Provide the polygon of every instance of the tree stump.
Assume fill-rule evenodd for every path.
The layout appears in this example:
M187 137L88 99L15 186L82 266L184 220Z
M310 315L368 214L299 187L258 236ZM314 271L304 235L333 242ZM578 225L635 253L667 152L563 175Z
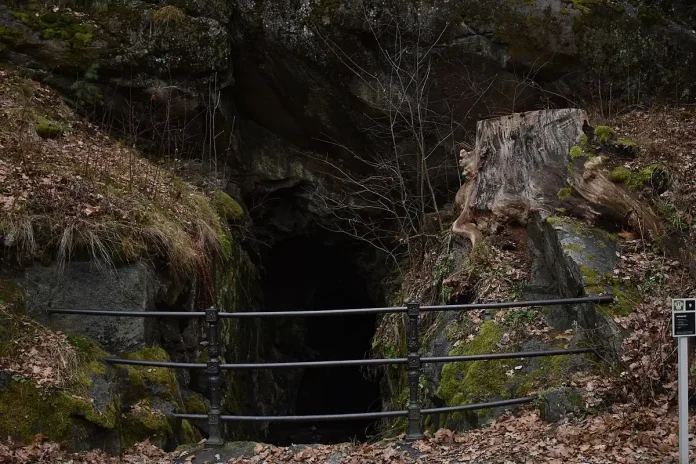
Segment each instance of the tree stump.
M455 202L462 212L452 226L452 231L477 242L482 236L475 224L476 217L492 215L497 222L514 222L525 225L531 212L544 211L550 214L560 209L579 217L595 220L602 217L654 238L661 236L661 227L654 212L623 187L612 183L600 157L580 151L584 156L571 156L571 149L593 138L593 132L588 123L585 111L577 109L535 111L480 121L477 126L475 149L471 152L461 151L461 164L465 181L458 193Z

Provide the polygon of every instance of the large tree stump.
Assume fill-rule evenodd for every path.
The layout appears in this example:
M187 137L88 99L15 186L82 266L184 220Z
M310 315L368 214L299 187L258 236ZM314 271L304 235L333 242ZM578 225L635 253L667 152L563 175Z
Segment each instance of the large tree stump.
M471 239L474 243L482 237L474 222L477 216L492 214L498 222L515 222L525 225L531 211L545 211L552 214L557 208L563 208L570 214L590 219L607 218L655 238L660 235L660 222L649 206L641 203L626 189L611 182L600 157L572 159L570 153L572 147L579 144L585 130L592 136L585 111L577 109L562 109L522 113L494 119L483 120L478 123L475 150L461 153L461 163L465 180L457 195L455 202L462 212L453 225L453 231Z

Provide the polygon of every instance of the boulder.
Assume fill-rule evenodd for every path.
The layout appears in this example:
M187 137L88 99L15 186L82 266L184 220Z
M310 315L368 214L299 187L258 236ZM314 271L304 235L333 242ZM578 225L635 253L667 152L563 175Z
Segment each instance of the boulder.
M62 269L57 263L46 266L36 264L22 270L16 277L16 281L26 293L26 306L28 313L34 317L68 333L78 333L89 337L99 342L106 351L113 353L117 353L142 349L153 341L153 321L147 318L94 316L59 314L49 315L46 310L59 308L131 311L142 311L155 310L155 299L162 286L152 269L142 263L133 264L110 269L97 269L93 263L85 262L71 262Z

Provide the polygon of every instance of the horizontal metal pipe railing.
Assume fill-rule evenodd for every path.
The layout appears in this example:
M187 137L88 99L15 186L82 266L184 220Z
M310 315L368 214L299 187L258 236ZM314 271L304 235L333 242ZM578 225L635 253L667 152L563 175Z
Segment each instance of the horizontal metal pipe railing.
M524 397L512 399L466 405L447 407L421 409L421 413L427 415L476 410L494 408L530 403L535 401L536 397Z
M407 358L387 358L385 359L379 358L377 359L347 360L329 361L288 362L284 363L263 363L221 364L221 369L239 369L294 368L336 367L363 366L376 365L407 364Z
M178 311L174 312L156 311L139 311L135 310L131 311L90 310L76 309L65 309L60 308L56 309L49 309L46 311L50 314L78 314L82 315L130 317L186 317L190 318L197 317L205 317L205 312L192 312Z
M408 417L406 438L411 441L422 438L421 416L502 407L534 402L535 397L527 397L473 404L438 408L421 409L418 392L419 372L422 364L477 361L566 355L596 352L590 348L580 348L457 356L420 357L418 338L419 315L424 311L457 311L564 305L587 303L599 304L613 302L612 296L493 303L431 306L421 306L416 302L409 302L406 307L365 308L311 311L251 312L220 313L214 306L202 312L118 311L60 308L47 310L49 314L72 314L102 316L143 317L180 317L185 318L204 317L208 328L208 353L210 361L206 363L194 363L139 360L112 357L103 359L107 363L165 368L205 369L208 376L210 392L210 406L207 414L195 414L177 413L172 415L179 419L207 420L209 433L208 444L215 446L223 444L220 421L275 422L304 422ZM222 369L269 369L396 365L408 365L409 402L407 410L360 413L293 416L241 416L221 414L220 375ZM218 344L218 323L221 318L237 319L252 318L322 316L375 314L382 313L406 313L408 317L408 358L402 358L318 361L273 363L222 364L219 359L220 351Z
M305 317L328 316L357 315L395 313L402 313L406 312L406 307L385 307L381 308L361 308L349 309L327 310L309 310L287 311L253 312L222 312L218 314L222 318L231 318L235 319L244 318L257 318L280 317Z
M594 353L596 350L589 348L579 348L575 349L567 349L524 352L498 353L483 354L477 355L455 356L431 357L420 357L421 363L439 363L494 360L508 359L544 357L564 355L590 353Z
M375 359L324 361L316 361L273 363L251 363L229 364L221 363L219 368L236 370L243 369L263 369L341 367L379 365L407 364L408 358L379 358ZM571 349L501 353L496 353L476 355L432 357L420 357L420 363L439 363L496 360L503 359L529 358L591 353L596 351L590 348ZM136 365L154 367L182 368L205 369L207 364L201 363L164 362L160 361L135 360L123 358L104 358L103 361L116 364Z
M135 360L123 358L104 358L103 361L113 364L133 365L153 367L174 368L207 369L207 364L203 363L193 363L171 362L157 361L139 360Z
M558 299L509 302L465 304L451 305L420 306L420 311L441 311L464 310L499 309L506 309L522 307L550 306L561 305L568 305L586 303L602 304L603 303L610 303L614 301L614 296L599 296L595 297L586 297Z
M407 410L389 411L367 413L334 414L316 415L276 416L250 416L222 415L221 420L229 421L252 422L302 422L344 420L373 419L396 417L405 417L409 415ZM533 402L536 398L534 397L523 397L513 399L448 407L421 409L422 414L428 415L485 409L525 404ZM177 418L193 420L205 420L208 416L204 414L194 414L176 413L172 415Z
M614 302L614 297L609 296L590 297L524 301L513 302L426 306L421 306L420 311L452 311L494 309L506 309L524 307L549 306L588 303L601 304ZM281 317L306 317L352 315L390 313L406 313L406 307L383 307L379 308L364 308L309 311L305 310L295 311L247 312L219 312L218 317L223 318L258 318ZM206 312L123 311L64 309L48 309L47 313L62 314L73 314L132 317L204 317Z

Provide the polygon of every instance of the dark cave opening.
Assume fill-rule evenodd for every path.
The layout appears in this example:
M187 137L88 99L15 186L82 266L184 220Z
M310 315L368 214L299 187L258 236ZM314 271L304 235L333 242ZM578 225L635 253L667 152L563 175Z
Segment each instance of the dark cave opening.
M368 273L357 265L356 251L343 240L334 241L329 237L321 235L311 238L302 237L287 239L275 245L263 261L266 273L262 279L266 311L346 309L377 306L371 293ZM270 335L281 361L311 361L361 359L368 357L376 322L375 315L346 315L275 319L267 321L266 334ZM360 367L338 367L334 368L304 368L294 384L297 388L293 414L300 415L373 412L381 410L379 376ZM281 445L297 443L336 443L354 440L363 441L375 431L376 422L369 420L346 421L270 423L268 441ZM297 375L289 369L277 371L276 376Z

